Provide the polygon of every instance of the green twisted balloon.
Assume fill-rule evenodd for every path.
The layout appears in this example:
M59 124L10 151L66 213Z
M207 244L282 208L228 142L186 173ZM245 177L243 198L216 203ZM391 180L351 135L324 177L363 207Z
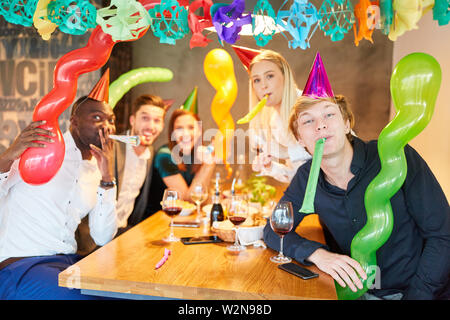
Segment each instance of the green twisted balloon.
M377 269L376 251L388 240L393 228L394 219L390 199L400 189L404 182L407 174L407 165L404 150L405 145L422 131L428 124L432 116L441 81L441 69L439 64L432 56L422 53L412 53L401 59L396 66L391 77L390 88L393 100L397 113L395 117L381 132L378 141L378 150L381 163L381 169L379 173L371 182L365 192L365 206L367 214L367 223L354 237L351 244L351 256L360 263L368 276L367 280L362 280L364 287L355 293L347 287L343 288L336 283L337 294L339 299L355 299L361 296L373 285Z
M112 109L123 96L126 93L132 88L137 85L146 82L167 82L173 79L173 74L171 70L165 68L149 67L140 68L134 69L123 74L113 82L110 84L109 91L109 103Z

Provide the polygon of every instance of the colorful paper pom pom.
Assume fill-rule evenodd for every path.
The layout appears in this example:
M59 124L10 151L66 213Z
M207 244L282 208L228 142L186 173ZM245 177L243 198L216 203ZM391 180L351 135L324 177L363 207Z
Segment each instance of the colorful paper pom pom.
M95 20L97 12L94 6L86 0L56 0L48 3L48 16L49 20L57 25L62 32L74 35L82 35L90 28L96 27L96 23Z
M352 4L350 0L325 0L322 4L318 11L319 23L321 29L325 34L326 36L330 36L332 41L339 41L343 39L345 34L349 32L350 29L352 29L355 19Z
M140 2L133 0L111 0L110 6L98 10L96 21L101 27L104 32L110 34L112 37L113 41L124 41L137 39L141 31L150 25L150 18L148 13Z
M189 33L188 16L188 11L182 6L180 6L176 0L161 0L161 3L156 5L151 9L149 11L151 22L151 29L156 37L160 38L160 43L175 45L176 40L182 39L185 35Z
M276 20L275 13L271 5L268 0L258 0L253 10L252 29L253 36L258 46L264 46L271 40L273 35L276 31ZM259 21L258 17L262 17ZM262 26L262 30L260 30L260 26ZM258 20L258 26L257 22Z
M29 27L33 25L33 15L35 11L38 0L0 0L0 15L3 15L6 21L15 24L19 24L24 26Z
M235 0L229 5L224 5L219 7L215 13L213 19L213 23L216 30L218 34L220 40L228 43L233 44L239 39L239 35L238 35L241 30L243 25L252 23L252 18L250 13L244 14L245 6L245 0ZM213 11L214 5L211 10Z
M289 47L295 49L299 47L304 50L310 47L309 41L316 29L311 31L312 27L318 22L317 11L314 5L305 0L295 0L289 10L279 10L277 17L277 24L281 25L285 29L290 33L293 39L288 42ZM280 8L283 8L287 1L286 0Z

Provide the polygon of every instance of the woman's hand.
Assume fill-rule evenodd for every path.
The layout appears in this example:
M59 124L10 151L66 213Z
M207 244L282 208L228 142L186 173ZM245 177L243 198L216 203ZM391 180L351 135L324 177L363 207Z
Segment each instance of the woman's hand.
M363 289L363 285L358 275L359 274L366 281L367 276L360 264L355 260L348 256L333 253L319 247L308 259L309 261L313 263L322 271L333 277L342 287L346 287L347 284L353 292L357 291L355 284L359 289Z
M271 155L267 155L263 153L259 153L254 159L252 163L252 170L258 172L266 170L271 170L272 164L272 159Z
M196 151L195 158L201 162L203 164L213 164L216 162L215 159L214 151L210 151L212 150L205 146L198 146L196 149Z

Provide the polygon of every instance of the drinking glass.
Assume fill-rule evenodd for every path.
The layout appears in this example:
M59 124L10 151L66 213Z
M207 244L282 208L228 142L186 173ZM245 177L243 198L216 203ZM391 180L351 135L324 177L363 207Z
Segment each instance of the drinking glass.
M292 259L283 255L283 239L286 234L292 230L294 221L292 203L288 201L280 201L275 207L271 215L270 220L270 224L273 231L279 235L281 239L280 244L280 250L278 255L270 258L271 261L277 263L287 263L292 261Z
M248 208L248 204L244 197L236 195L232 197L227 210L228 219L233 223L235 232L235 243L227 247L228 250L238 252L246 249L245 247L240 245L238 241L238 235L239 225L245 222L246 218L247 218L249 209Z
M200 183L196 183L192 188L190 192L190 196L192 200L196 203L197 209L197 220L199 220L201 215L200 208L201 204L208 198L208 191L206 187L202 184ZM203 217L203 220L207 219L207 217Z
M169 242L175 242L181 240L174 236L173 229L173 220L174 216L178 215L182 210L181 206L177 200L180 200L180 195L178 191L173 189L165 189L163 197L161 203L163 211L171 218L170 231L170 235L162 240Z

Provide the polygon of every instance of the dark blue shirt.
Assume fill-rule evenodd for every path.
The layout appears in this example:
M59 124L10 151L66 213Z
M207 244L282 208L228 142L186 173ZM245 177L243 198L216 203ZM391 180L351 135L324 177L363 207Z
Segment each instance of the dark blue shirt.
M432 299L442 292L449 281L450 269L450 209L446 198L438 182L425 162L413 148L407 145L404 149L408 167L406 179L400 190L391 198L394 220L393 230L388 240L376 251L377 263L380 268L381 289L368 292L380 296L401 291L406 299ZM350 169L354 176L348 184L347 190L343 190L327 182L322 171L320 173L315 198L314 207L322 222L331 234L337 244L336 252L350 256L350 247L353 237L366 223L367 217L364 202L365 189L381 169L376 140L366 143L356 137L352 143L354 152ZM311 165L311 160L299 168L281 200L292 202L295 220L293 230L284 237L284 253L301 263L311 265L306 259L318 248L330 249L322 244L302 238L294 231L305 215L298 212L302 204ZM279 236L272 231L268 223L264 231L264 239L269 247L279 251L280 241Z

